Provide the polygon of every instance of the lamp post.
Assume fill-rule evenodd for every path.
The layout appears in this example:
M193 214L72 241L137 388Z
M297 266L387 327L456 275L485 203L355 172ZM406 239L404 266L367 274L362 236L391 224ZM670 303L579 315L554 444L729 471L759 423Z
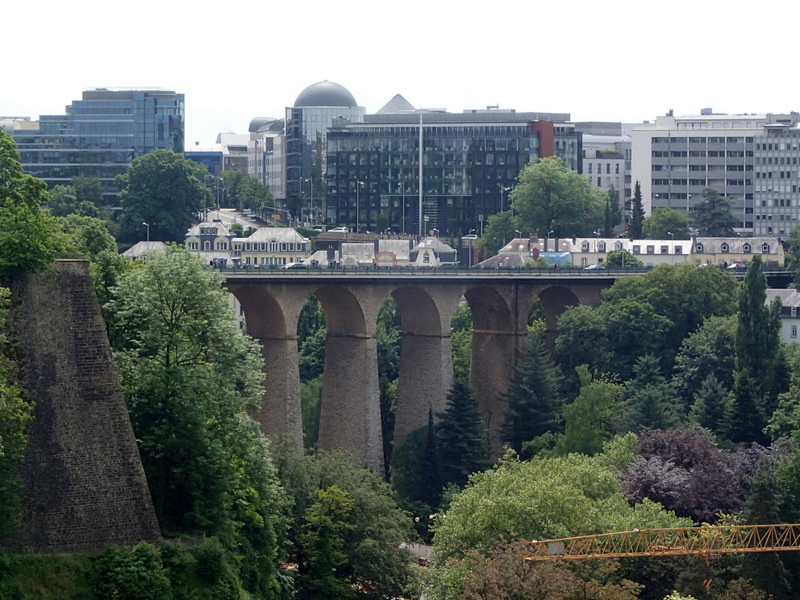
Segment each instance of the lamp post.
M670 258L670 264L674 266L674 234L671 232L667 232L667 235L669 235L671 240L670 249L669 248Z
M401 187L402 201L402 211L401 232L405 235L405 190L404 181L400 181L399 186Z
M150 239L150 235L149 230L150 227L148 223L143 221L142 226L143 224L146 228L146 240L149 244Z
M546 237L545 251L549 251L549 240L550 236L555 232L553 230L549 230Z
M519 230L515 230L515 234L516 233L518 238L519 238L523 237L521 235L521 231Z
M364 182L357 180L356 184L357 200L356 229L356 233L360 233L360 189L364 184Z
M432 232L434 236L434 237L438 237L439 232L438 228L432 228Z
M310 203L309 212L310 222L312 226L314 223L314 214L313 193L313 176L304 181L309 182L310 192Z

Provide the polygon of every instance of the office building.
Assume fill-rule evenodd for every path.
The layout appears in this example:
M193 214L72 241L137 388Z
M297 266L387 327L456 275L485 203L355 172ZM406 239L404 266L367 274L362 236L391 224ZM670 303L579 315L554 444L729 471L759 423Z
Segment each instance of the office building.
M20 155L23 168L28 173L47 182L48 186L68 185L75 176L97 177L103 185L107 203L114 206L119 190L114 184L114 178L128 169L133 159L158 149L184 153L184 94L159 89L123 90L102 88L84 91L80 100L75 100L66 107L65 115L43 115L36 121L19 121L12 127L12 133Z
M798 114L776 115L757 115L753 114L733 115L714 114L710 109L704 109L700 115L675 117L672 113L657 118L655 124L643 124L632 129L632 181L640 181L644 208L647 215L660 206L672 208L690 216L691 207L701 199L704 188L711 188L732 201L733 211L740 233L754 233L755 183L755 157L757 140L767 135L767 126L790 127L797 125ZM760 233L772 233L763 228L759 228Z
M534 159L555 155L561 157L569 168L580 170L581 136L569 122L569 114L534 113L492 108L454 113L432 110L410 111L402 98L395 97L389 105L374 115L365 115L363 122L333 121L327 136L326 221L332 225L343 225L357 231L392 231L425 235L436 234L452 236L473 231L481 233L488 216L510 208L508 195L521 169ZM399 107L398 112L392 112L391 106Z
M800 211L800 128L788 123L767 123L755 141L754 164L754 235L776 235L785 239L797 224Z

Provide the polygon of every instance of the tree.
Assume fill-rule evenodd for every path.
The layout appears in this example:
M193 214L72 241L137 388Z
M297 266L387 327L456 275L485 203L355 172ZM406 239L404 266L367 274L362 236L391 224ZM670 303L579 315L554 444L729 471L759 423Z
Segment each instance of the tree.
M720 194L712 188L705 188L702 192L703 200L693 206L691 212L691 221L699 236L712 237L730 237L736 235L734 229L739 223L731 214L732 201Z
M79 201L74 186L57 185L49 191L50 198L47 204L49 211L52 216L61 217L73 214L98 218L100 217L100 211L94 203L83 201Z
M21 484L18 469L23 457L23 453L27 444L26 427L32 416L33 404L24 399L19 388L14 382L14 374L15 364L9 356L9 342L4 334L6 317L10 293L8 289L0 287L0 540L4 539L14 532L17 525L18 512L21 502L20 488Z
M586 236L602 227L606 194L600 189L593 186L588 178L565 166L559 157L552 156L543 158L523 168L518 177L519 182L510 193L513 208L519 215L519 225L517 229L539 233L543 236L552 230L556 237Z
M436 428L439 466L442 486L447 483L453 483L459 486L465 486L471 473L482 471L488 464L487 434L483 422L483 418L473 397L471 389L466 381L455 380L447 396L447 402L444 412L437 414L439 421Z
M735 344L736 354L736 377L734 387L734 399L729 417L730 432L733 440L743 442L760 441L764 439L763 429L777 407L778 395L788 387L788 374L780 344L780 299L776 298L768 308L766 304L766 279L763 273L760 255L755 254L750 262L739 296L738 324Z
M570 399L578 395L579 383L576 368L585 364L590 371L604 372L612 363L612 355L604 318L600 312L590 307L580 306L567 307L558 320L557 331L552 357L565 377L564 391Z
M167 150L161 149L135 158L127 172L116 177L115 184L121 188L120 201L123 210L120 219L120 239L126 242L135 242L142 239L143 223L148 223L150 238L156 240L182 242L195 214L212 201L211 194L204 184L205 167Z
M606 377L593 377L586 366L582 366L577 369L580 382L580 393L574 402L564 407L564 434L557 434L554 453L562 456L571 453L582 453L590 456L601 452L604 443L613 436L613 424L620 400L624 391L623 386Z
M515 230L518 229L517 224L517 219L512 216L512 211L503 211L489 216L482 236L477 243L478 247L485 250L491 256L496 255L505 244L515 236Z
M729 391L719 381L712 372L703 380L690 409L689 421L714 433L721 433L723 429L724 417L729 400Z
M508 406L501 432L503 441L508 443L518 454L522 454L523 444L542 434L559 431L559 415L562 402L560 387L561 376L546 349L542 337L536 333L528 336L525 355L515 368L515 374L509 383L508 389L502 396Z
M623 216L622 207L620 203L619 192L612 184L607 193L605 215L605 223L603 233L603 237L609 237L613 235L616 227L622 220Z
M110 324L121 380L156 513L163 531L202 530L208 535L215 535L242 556L242 578L251 582L250 588L265 594L277 586L276 568L280 515L284 501L270 457L268 442L246 411L256 407L262 396L263 362L257 343L243 334L230 310L220 274L204 267L199 258L182 249L169 246L166 252L149 254L146 266L122 274L107 308L112 317Z
M678 415L674 409L674 394L669 384L661 373L659 360L651 354L643 354L637 359L634 370L636 375L627 385L621 410L622 432L631 431L637 433L644 430L665 429L676 425L682 415Z
M39 207L47 201L46 184L42 181L24 173L12 137L0 130L0 278L46 270L60 248L59 241L52 219Z
M654 210L649 217L645 218L642 225L642 231L645 238L654 239L674 239L687 240L690 238L688 226L688 218L681 213L671 208L663 207L659 207Z
M66 236L64 242L65 248L60 253L62 257L85 258L94 261L104 251L117 252L116 240L108 230L106 222L98 218L73 214L63 217L57 217L55 223Z
M372 472L354 467L352 458L342 453L319 453L313 456L293 453L289 448L282 446L277 449L276 459L282 483L293 500L289 513L289 560L300 565L309 565L306 547L301 538L308 522L309 508L318 501L317 492L335 486L347 494L353 505L345 522L353 526L340 529L339 534L343 541L341 550L347 558L336 571L337 578L346 579L361 598L379 600L396 598L406 593L413 578L414 565L410 553L397 546L414 538L409 515L399 508L390 487Z
M306 562L301 567L298 599L345 600L357 597L355 589L348 580L339 575L346 564L347 556L343 549L345 544L344 533L356 527L349 522L355 504L348 493L334 485L328 488L314 491L315 502L306 510L305 523L300 539Z
M643 236L643 224L645 217L640 182L637 180L635 184L633 197L631 207L631 214L628 229L628 236L632 239L641 239Z
M631 268L643 266L643 262L634 255L630 251L622 249L623 250L613 250L608 252L605 264L609 267Z
M682 401L683 406L687 408L694 402L708 378L712 377L721 390L727 393L733 386L735 363L735 340L738 318L734 315L724 316L710 316L682 342L676 358L672 380L677 394Z

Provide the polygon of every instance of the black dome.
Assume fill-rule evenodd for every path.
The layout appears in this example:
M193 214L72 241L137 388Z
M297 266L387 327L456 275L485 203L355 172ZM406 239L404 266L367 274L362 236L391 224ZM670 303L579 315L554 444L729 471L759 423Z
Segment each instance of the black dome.
M348 90L340 85L326 80L311 85L304 89L297 98L294 104L295 108L306 107L326 107L330 106L345 107L357 107L356 100Z

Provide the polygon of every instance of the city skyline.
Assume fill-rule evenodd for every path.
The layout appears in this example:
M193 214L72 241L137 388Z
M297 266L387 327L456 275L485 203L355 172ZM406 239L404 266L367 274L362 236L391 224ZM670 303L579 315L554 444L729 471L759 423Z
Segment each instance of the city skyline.
M341 5L307 2L299 18L290 5L270 6L246 1L211 15L186 2L162 3L146 0L119 20L95 0L80 0L67 6L50 0L33 0L25 9L37 15L34 44L23 19L7 29L8 47L25 48L0 98L0 115L36 118L59 113L85 90L96 88L163 88L186 94L186 144L214 142L220 132L246 133L251 118L267 116L280 118L306 86L326 79L343 85L372 114L399 92L416 108L444 108L451 112L497 105L505 110L570 113L573 121L643 122L674 109L675 115L694 114L707 107L723 114L797 111L795 87L785 66L793 54L792 37L758 26L740 12L679 0L655 13L653 6L622 0L601 3L577 2L568 13L552 5L518 5L505 0L492 4L491 10L436 5L413 0L385 15L363 0ZM767 0L758 11L766 20L794 22L800 8L787 0Z

